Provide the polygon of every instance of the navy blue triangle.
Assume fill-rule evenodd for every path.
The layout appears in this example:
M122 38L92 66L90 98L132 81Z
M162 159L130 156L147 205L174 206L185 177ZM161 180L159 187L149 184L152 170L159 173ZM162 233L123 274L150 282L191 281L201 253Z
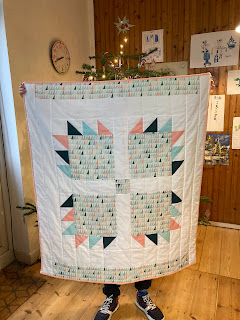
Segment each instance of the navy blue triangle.
M157 234L149 234L151 235L146 235L151 241L157 245L158 243L158 238Z
M72 124L67 121L68 131L68 135L82 135Z
M72 195L60 206L63 207L73 207L73 195Z
M158 131L157 128L157 117L144 132L157 132Z
M117 237L103 237L103 242L104 250L108 245L112 244L110 243Z
M172 164L172 175L177 171L182 164L183 163L183 159L182 161L173 161Z
M61 150L59 151L55 150L64 161L69 164L69 162L68 149L66 152L65 150Z
M178 203L182 201L173 191L172 194L172 203Z

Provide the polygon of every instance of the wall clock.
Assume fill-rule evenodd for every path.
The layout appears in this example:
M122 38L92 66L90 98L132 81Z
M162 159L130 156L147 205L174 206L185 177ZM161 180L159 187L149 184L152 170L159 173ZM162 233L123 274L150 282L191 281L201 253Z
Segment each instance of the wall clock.
M54 67L58 73L63 74L67 73L69 69L70 65L70 57L68 49L62 41L57 41L53 44L52 49L52 62Z

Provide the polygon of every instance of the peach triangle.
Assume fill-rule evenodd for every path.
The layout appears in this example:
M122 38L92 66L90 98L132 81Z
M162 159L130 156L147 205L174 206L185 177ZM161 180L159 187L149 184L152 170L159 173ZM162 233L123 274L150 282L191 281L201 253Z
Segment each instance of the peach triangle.
M98 124L98 134L101 135L112 135L112 134L103 124L98 121L97 120Z
M134 127L130 132L131 134L138 133L144 134L143 133L143 118L140 119L140 120Z
M134 239L138 242L144 247L145 247L145 235L139 235L137 236L133 236Z
M74 208L65 216L64 217L62 220L63 221L74 221Z
M175 230L181 228L181 226L172 219L170 219L170 230Z
M75 240L76 248L84 242L88 237L89 236L81 236L75 235Z
M66 135L52 135L67 149L69 149L68 138L68 136Z
M184 132L185 131L176 131L172 132L172 147L176 142L180 137L181 137Z

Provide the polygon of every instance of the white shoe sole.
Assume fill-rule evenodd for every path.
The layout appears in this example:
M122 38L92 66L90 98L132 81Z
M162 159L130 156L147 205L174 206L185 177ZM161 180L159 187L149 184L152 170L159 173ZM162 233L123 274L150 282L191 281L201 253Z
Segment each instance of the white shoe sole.
M145 313L146 317L150 320L156 320L154 319L150 316L148 315L144 308L143 308L139 305L137 301L135 302L137 307L142 311ZM164 317L160 320L164 320L166 318Z
M108 320L110 320L112 316L119 308L119 302L115 309L110 315L110 316Z

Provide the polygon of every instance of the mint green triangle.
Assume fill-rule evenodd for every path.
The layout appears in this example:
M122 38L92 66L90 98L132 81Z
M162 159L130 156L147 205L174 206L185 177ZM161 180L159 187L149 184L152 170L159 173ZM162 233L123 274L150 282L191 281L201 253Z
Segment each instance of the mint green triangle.
M96 236L89 236L89 248L91 249L98 241L102 239L102 237Z
M176 217L180 215L181 215L181 211L180 213L172 204L171 209L171 217Z
M170 231L165 232L159 233L160 236L164 238L167 242L170 242Z
M172 118L158 131L161 132L172 132Z
M97 133L85 123L83 122L82 121L83 131L83 135L97 135Z
M57 165L64 173L65 174L70 178L71 178L71 169L69 165Z
M183 146L173 146L172 149L172 160L176 159L175 158L180 152L183 148Z
M63 235L75 235L75 222L73 222L63 233Z

